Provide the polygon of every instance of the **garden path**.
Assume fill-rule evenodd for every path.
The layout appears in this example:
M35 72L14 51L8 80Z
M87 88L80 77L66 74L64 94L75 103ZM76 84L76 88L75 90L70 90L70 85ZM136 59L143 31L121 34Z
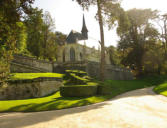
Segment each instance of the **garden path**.
M51 111L42 112L28 113L0 113L0 128L167 128L167 98L163 96L154 94L152 91L152 88L144 88L146 89L141 89L125 93L116 97L112 100L92 105L82 107Z

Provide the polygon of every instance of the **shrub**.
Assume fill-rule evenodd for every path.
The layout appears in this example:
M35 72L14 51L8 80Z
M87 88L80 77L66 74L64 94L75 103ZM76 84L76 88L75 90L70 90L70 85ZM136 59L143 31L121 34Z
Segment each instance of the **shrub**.
M111 94L112 89L111 86L104 85L106 86L102 85L98 85L97 88L98 86L97 90L97 94L100 95L107 95Z
M85 72L79 71L78 72L74 70L66 70L66 73L64 77L64 80L66 80L66 83L64 84L69 85L81 85L86 84L89 80L87 74ZM83 75L79 75L79 73L81 74Z
M85 85L76 85L78 86L74 85L76 86L68 86L60 87L60 92L61 96L66 97L81 97L92 96L97 94L97 86Z

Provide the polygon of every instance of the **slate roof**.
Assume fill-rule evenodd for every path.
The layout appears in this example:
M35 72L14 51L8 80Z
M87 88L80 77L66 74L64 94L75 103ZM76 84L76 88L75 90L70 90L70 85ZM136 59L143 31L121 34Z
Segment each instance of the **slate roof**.
M73 30L72 30L68 36L66 40L67 43L77 43L78 40L84 40L85 39L82 34Z
M88 31L88 30L86 26L84 15L83 16L83 24L82 28L81 33L77 32L73 30L70 32L66 40L67 43L69 44L73 43L77 43L77 41L82 40L87 40L88 38L88 33L87 35Z

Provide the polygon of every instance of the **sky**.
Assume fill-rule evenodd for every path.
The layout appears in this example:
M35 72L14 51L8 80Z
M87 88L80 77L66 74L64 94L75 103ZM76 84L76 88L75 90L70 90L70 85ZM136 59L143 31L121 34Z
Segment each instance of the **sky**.
M56 30L68 35L72 29L76 31L81 32L82 26L82 22L83 14L85 15L85 19L87 27L89 32L88 34L91 41L87 42L86 46L87 45L91 47L95 46L96 48L99 47L98 40L100 40L100 36L99 25L95 18L95 13L96 15L97 10L96 6L92 6L89 10L90 11L83 11L83 9L75 2L71 0L35 0L34 7L37 7L46 11L50 12L50 13L52 17L55 21ZM124 9L124 10L128 10L134 8L139 8L141 9L150 8L154 10L156 9L162 12L163 13L167 13L167 0L122 0L121 5ZM110 46L111 45L116 46L119 39L119 38L116 33L116 29L108 30L107 26L104 27L105 44L106 46Z

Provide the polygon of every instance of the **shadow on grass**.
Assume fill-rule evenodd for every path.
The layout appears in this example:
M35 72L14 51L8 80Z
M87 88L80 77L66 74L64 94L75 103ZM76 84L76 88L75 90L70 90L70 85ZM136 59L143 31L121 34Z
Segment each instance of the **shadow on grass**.
M88 105L93 103L95 103L90 100L88 100L85 98L79 98L65 97L67 98L61 97L57 97L59 98L54 98L49 101L42 103L36 103L16 106L7 110L7 112L14 111L22 111L27 112L40 111L44 110L46 111L48 112L25 113L21 113L11 116L4 117L0 117L0 128L16 128L34 125L34 124L46 122L69 114L73 114L85 112L94 109L94 110L102 107L105 105L109 104L109 102L103 102L98 104L94 104L89 106L85 106L80 108L75 106L79 106ZM141 82L137 81L110 81L106 82L106 85L111 86L111 93L110 95L102 96L98 96L103 100L107 100L112 98L118 95L126 92L130 94L122 97L119 97L119 99L122 98L134 96L139 96L148 95L148 92L142 93L130 93L126 91L131 91L137 89L141 89L141 92L147 91L148 90L143 88L154 86L152 85L158 85L161 81L161 83L166 81L164 78L160 79L161 80L157 79L152 80L147 78ZM54 110L57 109L61 109L63 110L53 111L48 111L46 110ZM76 108L64 109L71 107L75 107ZM149 95L154 95L153 93L149 93ZM117 97L116 99L112 99L114 100L118 99ZM75 101L77 102L72 102Z
M0 117L0 127L5 128L17 128L34 125L34 124L46 122L60 117L63 116L70 114L74 114L83 112L88 111L93 109L97 109L102 107L107 104L104 101L103 103L91 105L92 106L87 106L80 108L79 107L75 108L66 109L55 111L38 112L32 113L17 113L16 116L14 112L13 115L14 113L13 117L11 112L11 116L10 116L6 118L5 116ZM37 109L41 109L44 107L46 107L51 110L52 108L53 110L55 106L56 107L66 104L64 101L64 103L56 102L56 98L55 100L48 102L40 104L32 104L17 106L7 111L20 110L24 108L25 107L29 107L25 110L28 111L29 111ZM71 105L72 106L81 106L86 104L90 104L90 102L86 100L81 100L83 101L80 101ZM19 124L18 122L19 120Z

